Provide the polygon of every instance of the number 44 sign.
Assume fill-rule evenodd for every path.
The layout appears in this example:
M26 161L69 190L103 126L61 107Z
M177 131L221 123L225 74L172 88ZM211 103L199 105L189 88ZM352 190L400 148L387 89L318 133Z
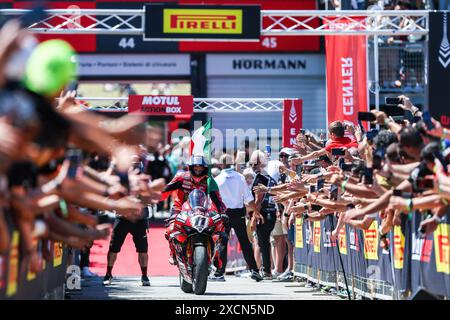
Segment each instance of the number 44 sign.
M128 37L130 38L124 37L122 37L119 42L118 44L119 46L120 47L125 49L128 48L132 49L135 48L135 44L134 37Z

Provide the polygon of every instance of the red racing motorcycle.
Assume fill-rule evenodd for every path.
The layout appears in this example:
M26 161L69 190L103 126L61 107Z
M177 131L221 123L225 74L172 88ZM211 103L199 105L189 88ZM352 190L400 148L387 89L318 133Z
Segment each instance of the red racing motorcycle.
M225 235L223 220L217 209L203 191L196 189L189 194L188 200L182 205L182 210L177 216L174 223L174 230L171 236L175 250L175 254L179 271L180 285L182 291L188 293L194 292L197 295L202 295L206 291L209 269L218 251L220 237Z

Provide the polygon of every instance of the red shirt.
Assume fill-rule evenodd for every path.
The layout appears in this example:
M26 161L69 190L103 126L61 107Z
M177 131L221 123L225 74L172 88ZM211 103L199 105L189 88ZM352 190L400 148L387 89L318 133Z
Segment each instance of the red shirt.
M358 143L354 140L351 139L347 137L342 137L340 138L336 138L335 140L331 140L331 141L325 148L326 151L331 153L331 150L334 148L346 148L348 149L353 147L357 148L358 147Z

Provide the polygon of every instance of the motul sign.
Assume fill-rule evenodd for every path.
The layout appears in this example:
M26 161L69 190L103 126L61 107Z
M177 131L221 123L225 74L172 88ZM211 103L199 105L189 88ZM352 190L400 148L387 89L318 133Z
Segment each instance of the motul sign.
M193 96L166 96L138 95L130 95L128 102L128 113L136 113L150 115L161 115L165 116L170 115L192 115L193 111Z
M283 129L283 142L282 140L283 147L293 147L296 141L296 137L300 131L303 126L302 119L302 100L298 99L285 99L284 102L283 121L282 125Z

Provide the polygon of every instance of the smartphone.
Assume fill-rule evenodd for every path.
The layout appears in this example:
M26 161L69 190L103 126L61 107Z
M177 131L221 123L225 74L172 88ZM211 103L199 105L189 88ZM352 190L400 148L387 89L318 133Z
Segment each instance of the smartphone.
M402 115L403 116L391 116L391 117L395 122L399 124L403 124L403 122L405 119L406 118Z
M302 168L303 170L302 165L296 165L296 173L299 178L301 178L302 170Z
M407 110L404 110L404 118L410 122L410 123L414 123L414 117L411 111Z
M439 160L441 164L443 167L445 173L448 173L447 168L447 164L445 159L442 153L443 152L436 152L438 153L434 153L434 157Z
M370 112L358 112L358 120L361 121L376 121L376 118L374 114Z
M432 121L431 122L431 117L429 112L427 111L422 114L422 116L423 120L426 125L427 129L430 130L434 129L434 125Z
M77 91L78 87L78 82L77 80L73 80L67 85L66 90L67 91Z
M330 187L330 200L337 200L338 194L338 189L337 185L332 184Z
M300 133L304 135L306 133L305 129L300 129Z
M341 163L339 167L344 171L349 172L353 169L353 164L351 164Z
M397 106L403 102L402 99L401 99L397 97L385 97L385 104L389 106Z
M310 185L309 188L309 193L315 193L315 189L316 190L314 185Z
M434 188L434 183L433 179L423 178L419 179L417 179L417 187L423 189L430 189Z
M402 190L394 189L393 192L393 196L402 197L403 197L403 192Z
M415 123L419 122L422 118L418 116L414 116L413 119L413 121L411 122Z
M339 156L344 156L345 154L345 150L341 148L332 148L332 155Z
M76 176L79 167L81 163L81 158L82 154L81 150L77 149L72 149L67 152L67 157L69 160L69 167L67 175L69 178L74 179Z
M325 180L323 179L318 179L317 183L316 188L318 191L322 189L324 186L324 184Z
M379 131L377 129L373 129L369 131L366 134L366 136L369 141L373 141L374 137L376 137L378 135Z
M365 168L364 172L365 184L373 184L373 168Z

